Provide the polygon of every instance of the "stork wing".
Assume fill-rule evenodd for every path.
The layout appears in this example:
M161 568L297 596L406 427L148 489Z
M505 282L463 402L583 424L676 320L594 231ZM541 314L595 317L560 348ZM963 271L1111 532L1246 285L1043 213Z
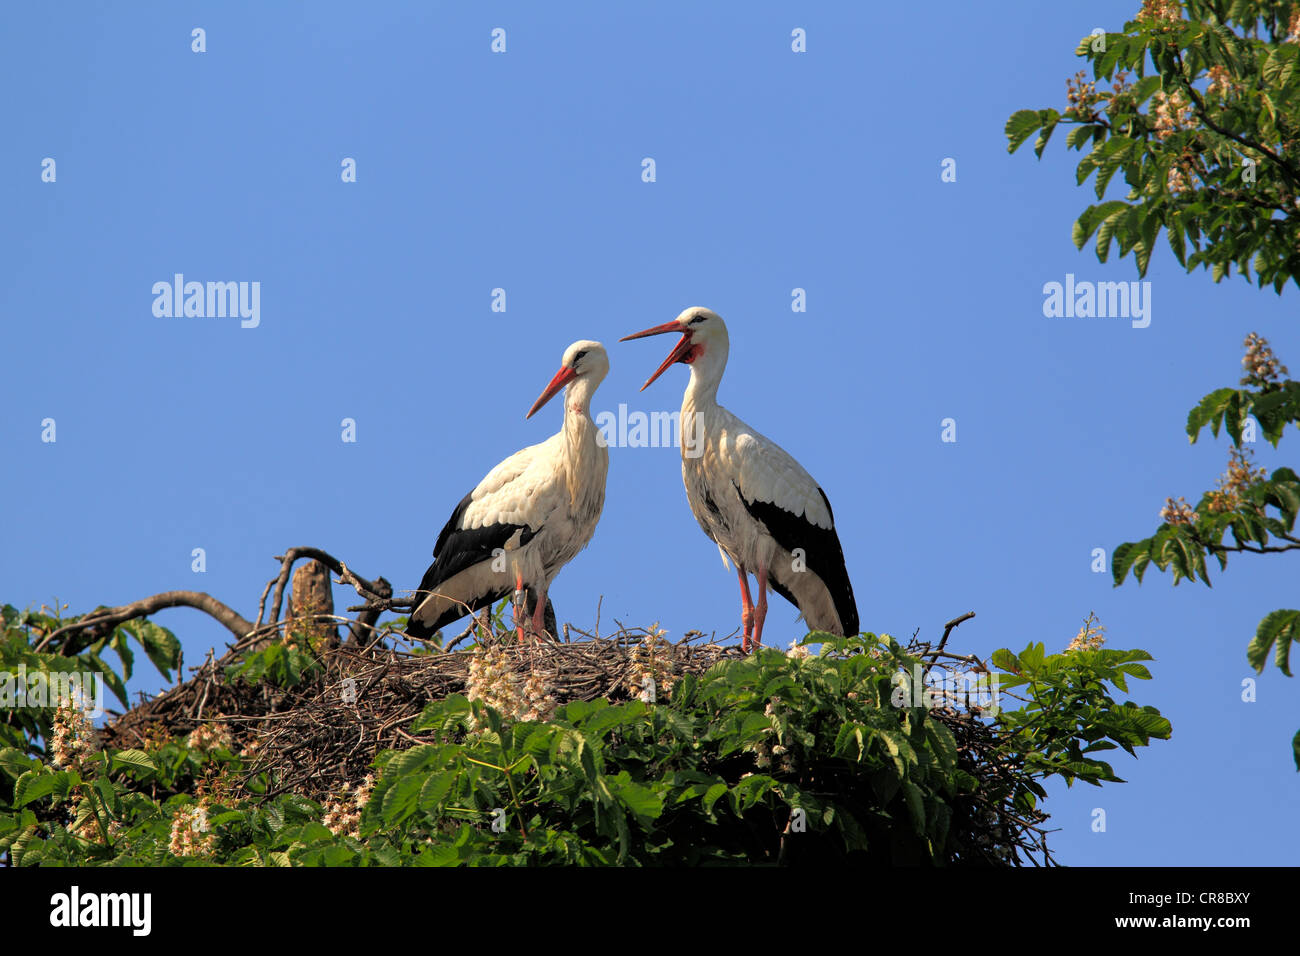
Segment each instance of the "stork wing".
M560 501L554 469L545 463L550 461L548 441L521 450L494 467L478 486L461 500L437 538L434 550L435 560L423 577L418 591L429 592L465 569L492 558L497 549L513 550L528 543Z
M750 428L733 415L718 442L720 460L748 513L763 526L780 547L793 554L802 554L808 570L818 575L829 591L846 633L857 634L858 615L840 541L834 527L833 512L827 496L803 467L781 447Z
M560 506L563 476L557 467L564 435L558 433L544 442L522 449L496 466L470 494L470 501L462 518L462 527L471 529L493 524L527 525L534 532L538 530L556 507Z
M517 535L512 547L525 545L537 532L526 525L500 521L466 528L465 516L473 503L472 492L462 499L439 535L435 549L435 560L423 577L419 591L430 591L459 572L479 562L492 559L497 548L505 549Z
M741 492L741 499L750 515L764 526L778 545L788 552L802 555L807 570L816 574L827 588L845 633L849 635L858 633L858 617L854 596L837 533L833 528L822 529L770 502L748 501ZM782 596L797 604L793 596L781 582L785 575L775 568L769 580ZM828 511L831 506L819 487L818 491Z
M721 434L718 444L718 455L725 474L731 476L747 506L754 502L769 502L795 518L802 518L818 528L834 530L833 516L828 501L815 481L797 461L776 443L750 428L733 416L729 416L731 420Z

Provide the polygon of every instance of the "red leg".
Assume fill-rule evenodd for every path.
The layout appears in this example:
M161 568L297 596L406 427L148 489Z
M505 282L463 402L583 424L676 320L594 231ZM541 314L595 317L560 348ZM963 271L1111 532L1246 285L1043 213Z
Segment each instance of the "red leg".
M538 595L535 609L532 620L532 630L536 640L540 640L545 632L545 608L547 600L546 590L542 589Z
M525 642L525 633L523 623L526 616L526 604L524 588L521 575L517 570L516 575L516 583L513 604L514 618L517 634L517 638L520 643Z
M753 646L755 650L760 646L762 633L767 610L767 568L761 565L757 575L757 584L759 593L757 602L754 608L754 625Z
M749 652L750 637L753 627L753 607L746 572L737 565L738 576L742 599L742 628L743 632L742 643L742 651Z

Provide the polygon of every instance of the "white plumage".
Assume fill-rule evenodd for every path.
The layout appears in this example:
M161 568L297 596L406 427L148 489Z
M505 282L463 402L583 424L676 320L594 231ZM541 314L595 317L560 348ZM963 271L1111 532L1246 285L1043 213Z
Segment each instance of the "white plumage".
M533 632L540 636L548 589L558 571L589 543L603 508L609 454L589 413L592 395L609 370L608 354L599 342L584 340L573 343L565 352L561 367L528 413L529 418L562 388L566 389L563 428L544 442L524 448L500 463L460 502L436 541L434 560L422 580L407 630L412 637L425 638L452 621L514 592L519 636L523 638L523 600L535 606L531 622Z
M683 398L680 421L682 432L703 437L699 445L682 442L683 478L691 510L707 535L717 543L726 565L728 559L736 565L742 596L743 647L761 643L769 586L797 606L809 628L842 635L858 633L857 611L829 501L819 486L791 455L716 402L716 395L728 356L729 340L725 323L712 311L698 307L685 310L674 321L628 336L623 340L671 332L682 333L682 339L646 383L643 390L676 361L690 365L691 376ZM757 603L750 599L747 574L756 576L759 588Z

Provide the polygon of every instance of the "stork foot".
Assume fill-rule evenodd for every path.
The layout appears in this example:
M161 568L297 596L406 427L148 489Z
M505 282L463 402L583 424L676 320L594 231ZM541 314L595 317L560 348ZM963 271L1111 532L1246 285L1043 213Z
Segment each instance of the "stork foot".
M737 565L738 579L741 591L742 603L742 651L748 653L750 649L750 641L754 626L754 609L749 589L746 572Z
M524 622L528 619L527 610L527 593L523 586L522 581L517 580L512 599L512 610L518 639L521 643L525 641L525 635Z
M544 592L536 602L536 608L531 620L532 630L536 640L541 640L546 631L545 624L545 614L548 602Z
M754 628L751 649L756 651L761 645L761 638L767 611L767 569L761 567L757 576L758 592L758 598L753 610Z

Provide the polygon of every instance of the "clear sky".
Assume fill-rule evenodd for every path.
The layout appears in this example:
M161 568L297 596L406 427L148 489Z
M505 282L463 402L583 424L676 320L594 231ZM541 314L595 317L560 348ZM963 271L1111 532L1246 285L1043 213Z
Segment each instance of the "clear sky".
M1163 244L1152 260L1149 328L1121 319L1044 317L1044 283L1137 279L1131 258L1103 265L1071 245L1071 223L1093 194L1074 185L1075 155L1054 141L1043 160L1007 154L1002 124L1016 108L1062 106L1076 42L1096 26L1119 29L1138 1L930 3L923 18L897 4L649 4L152 3L13 6L0 37L4 134L0 149L0 452L3 456L0 600L24 607L66 601L76 613L174 588L205 589L251 618L276 554L293 545L322 546L362 573L414 589L452 507L500 459L558 428L559 403L523 420L571 341L594 337L609 348L613 369L595 396L594 410L677 410L688 373L674 368L643 394L636 390L673 344L667 337L618 345L617 338L704 304L728 321L732 354L719 399L801 460L831 499L865 629L905 638L974 609L952 640L977 654L1040 640L1060 651L1094 609L1112 646L1150 649L1155 680L1132 686L1173 721L1174 738L1113 762L1127 785L1053 787L1054 848L1070 864L1290 864L1300 857L1290 737L1300 725L1300 686L1269 666L1253 704L1240 701L1247 643L1265 612L1296 605L1297 555L1236 557L1211 590L1152 573L1141 588L1092 571L1092 551L1151 534L1166 494L1196 499L1224 468L1227 440L1186 442L1185 413L1208 390L1237 382L1243 336L1257 330L1300 372L1295 295L1184 273ZM677 449L613 447L605 512L590 547L561 572L551 592L561 619L590 627L603 594L603 619L730 634L740 620L737 584L687 510ZM260 319L155 317L153 286L179 273L188 280L260 282ZM198 612L179 608L155 618L181 636L190 664L230 635ZM784 644L801 635L792 607L774 595L765 637ZM1300 441L1292 430L1278 452L1258 445L1261 464L1296 464ZM144 657L132 690L159 689ZM191 571L192 549L206 549L207 572ZM806 30L807 53L790 50L795 27ZM1093 808L1107 811L1107 832L1092 832ZM957 442L941 442L943 419L956 420ZM193 28L206 30L206 53L191 51ZM57 442L40 441L45 418L56 420ZM791 311L793 289L805 289L807 312ZM356 183L341 181L344 158L356 160ZM56 160L56 182L41 182L44 158ZM944 159L956 160L956 182L941 181ZM491 52L496 27L505 29L506 53ZM495 288L506 290L506 312L491 311Z

